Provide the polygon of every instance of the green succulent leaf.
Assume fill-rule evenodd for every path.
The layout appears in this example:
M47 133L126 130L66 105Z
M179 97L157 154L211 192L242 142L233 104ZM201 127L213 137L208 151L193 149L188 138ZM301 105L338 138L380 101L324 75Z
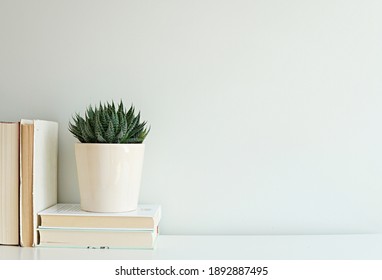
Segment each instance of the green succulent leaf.
M68 129L81 143L142 143L151 129L147 127L147 121L140 122L140 112L135 115L135 109L132 104L127 111L121 99L117 107L114 102L101 103L97 106L89 106L85 112L84 117L77 113L73 116L71 121L69 122Z

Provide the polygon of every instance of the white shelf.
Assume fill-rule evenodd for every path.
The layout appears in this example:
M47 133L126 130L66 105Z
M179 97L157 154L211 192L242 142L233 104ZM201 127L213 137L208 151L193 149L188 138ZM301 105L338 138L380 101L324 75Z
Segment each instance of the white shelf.
M159 236L156 249L152 250L133 250L115 249L111 250L89 249L43 248L23 248L15 246L0 246L0 259L53 259L57 260L88 259L127 259L142 260L159 259L163 260L202 259L255 259L274 260L327 259L331 260L340 259L352 259L361 260L382 259L382 234L361 234L357 235L303 235L275 236L185 236L165 235Z

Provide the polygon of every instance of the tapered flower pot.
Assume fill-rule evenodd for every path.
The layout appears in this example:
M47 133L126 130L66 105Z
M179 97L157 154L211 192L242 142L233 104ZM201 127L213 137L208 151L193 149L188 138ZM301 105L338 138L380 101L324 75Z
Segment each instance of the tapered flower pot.
M99 212L122 212L131 211L137 209L140 190L141 178L145 147L144 144L97 144L75 143L75 150L81 206L84 211Z

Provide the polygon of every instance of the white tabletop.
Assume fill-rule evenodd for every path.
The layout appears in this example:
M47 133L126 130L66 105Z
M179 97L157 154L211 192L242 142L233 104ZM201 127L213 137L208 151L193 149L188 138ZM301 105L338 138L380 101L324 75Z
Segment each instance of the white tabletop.
M104 250L98 249L41 248L23 248L15 246L0 246L0 259L51 259L55 260L90 259L110 259L114 260L121 259L148 260L196 260L200 259L213 260L229 259L254 260L337 260L382 260L382 234L362 234L358 235L320 235L250 236L246 235L240 236L186 236L164 235L159 236L156 248L152 250L137 250L115 249Z

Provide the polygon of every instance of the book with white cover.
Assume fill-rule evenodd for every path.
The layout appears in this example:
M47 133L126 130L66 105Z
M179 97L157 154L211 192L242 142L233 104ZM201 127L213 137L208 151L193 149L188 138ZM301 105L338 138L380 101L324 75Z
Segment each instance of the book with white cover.
M39 120L28 120L22 119L20 132L21 136L20 143L20 245L28 247L37 245L37 240L38 212L57 203L57 168L58 146L58 122Z
M0 124L0 244L7 245L19 245L19 210L18 208L19 192L19 122L14 122L10 123L2 122Z
M161 206L154 204L139 204L137 210L133 211L116 213L108 213L90 212L81 210L80 204L70 204L60 203L40 212L39 211L40 224L40 228L77 228L98 229L102 228L107 229L131 229L129 230L151 231L155 230L158 225L161 218Z
M68 248L72 247L87 248L91 249L95 248L108 249L116 248L137 249L153 249L155 245L158 235L158 228L152 231L136 231L112 229L95 229L51 228L38 228L40 239L38 246L43 247L63 247Z

